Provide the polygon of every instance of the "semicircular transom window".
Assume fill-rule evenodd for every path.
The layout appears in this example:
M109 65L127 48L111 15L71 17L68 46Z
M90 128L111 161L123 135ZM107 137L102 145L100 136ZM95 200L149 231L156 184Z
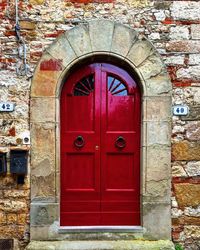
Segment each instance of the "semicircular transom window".
M92 74L86 77L83 77L80 81L76 83L73 91L73 95L76 96L89 96L92 91L93 93L94 89L94 74Z
M112 75L108 76L107 85L108 83L108 91L114 96L127 96L128 94L127 86L120 80L114 76L110 76Z

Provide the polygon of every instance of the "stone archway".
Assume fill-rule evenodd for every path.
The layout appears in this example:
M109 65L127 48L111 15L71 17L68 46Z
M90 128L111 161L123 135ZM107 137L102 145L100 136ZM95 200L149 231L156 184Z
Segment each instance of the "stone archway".
M31 94L31 110L30 114L31 132L31 237L34 240L63 239L59 233L59 161L60 157L59 150L59 99L63 81L70 72L73 66L82 61L97 57L97 56L108 57L122 63L138 75L143 94L142 101L142 114L141 163L141 192L142 232L144 238L153 239L171 239L170 195L171 185L170 167L171 159L171 148L170 144L171 132L171 85L164 65L159 54L150 42L143 37L138 36L136 32L128 27L121 24L106 20L93 20L86 24L82 24L63 34L46 50L36 68L32 83Z

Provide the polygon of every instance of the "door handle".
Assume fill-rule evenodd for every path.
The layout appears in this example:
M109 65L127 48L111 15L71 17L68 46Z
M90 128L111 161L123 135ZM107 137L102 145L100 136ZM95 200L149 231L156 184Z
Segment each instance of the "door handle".
M116 139L115 144L116 147L121 149L125 147L126 145L126 141L123 136L120 136Z
M75 147L80 148L82 148L85 144L84 138L83 137L79 135L79 137L78 135L74 141L74 143Z

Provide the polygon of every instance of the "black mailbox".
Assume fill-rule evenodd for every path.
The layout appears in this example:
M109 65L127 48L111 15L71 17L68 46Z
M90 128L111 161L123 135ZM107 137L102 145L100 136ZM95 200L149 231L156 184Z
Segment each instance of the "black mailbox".
M6 173L7 171L7 166L6 157L6 153L0 153L0 174Z
M27 170L28 156L28 151L22 150L11 150L10 155L10 172L15 174L19 174L22 175L27 174Z

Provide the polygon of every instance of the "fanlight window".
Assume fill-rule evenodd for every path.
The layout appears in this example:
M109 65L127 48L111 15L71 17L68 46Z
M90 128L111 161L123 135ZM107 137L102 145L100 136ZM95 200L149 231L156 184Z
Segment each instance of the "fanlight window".
M108 76L107 84L108 90L109 91L110 91L112 95L117 96L127 96L128 94L127 88L125 84L120 80L113 76Z
M76 96L89 96L92 91L93 93L94 89L94 75L92 75L94 74L90 75L81 79L77 84L76 82L76 86L75 84L73 95Z

